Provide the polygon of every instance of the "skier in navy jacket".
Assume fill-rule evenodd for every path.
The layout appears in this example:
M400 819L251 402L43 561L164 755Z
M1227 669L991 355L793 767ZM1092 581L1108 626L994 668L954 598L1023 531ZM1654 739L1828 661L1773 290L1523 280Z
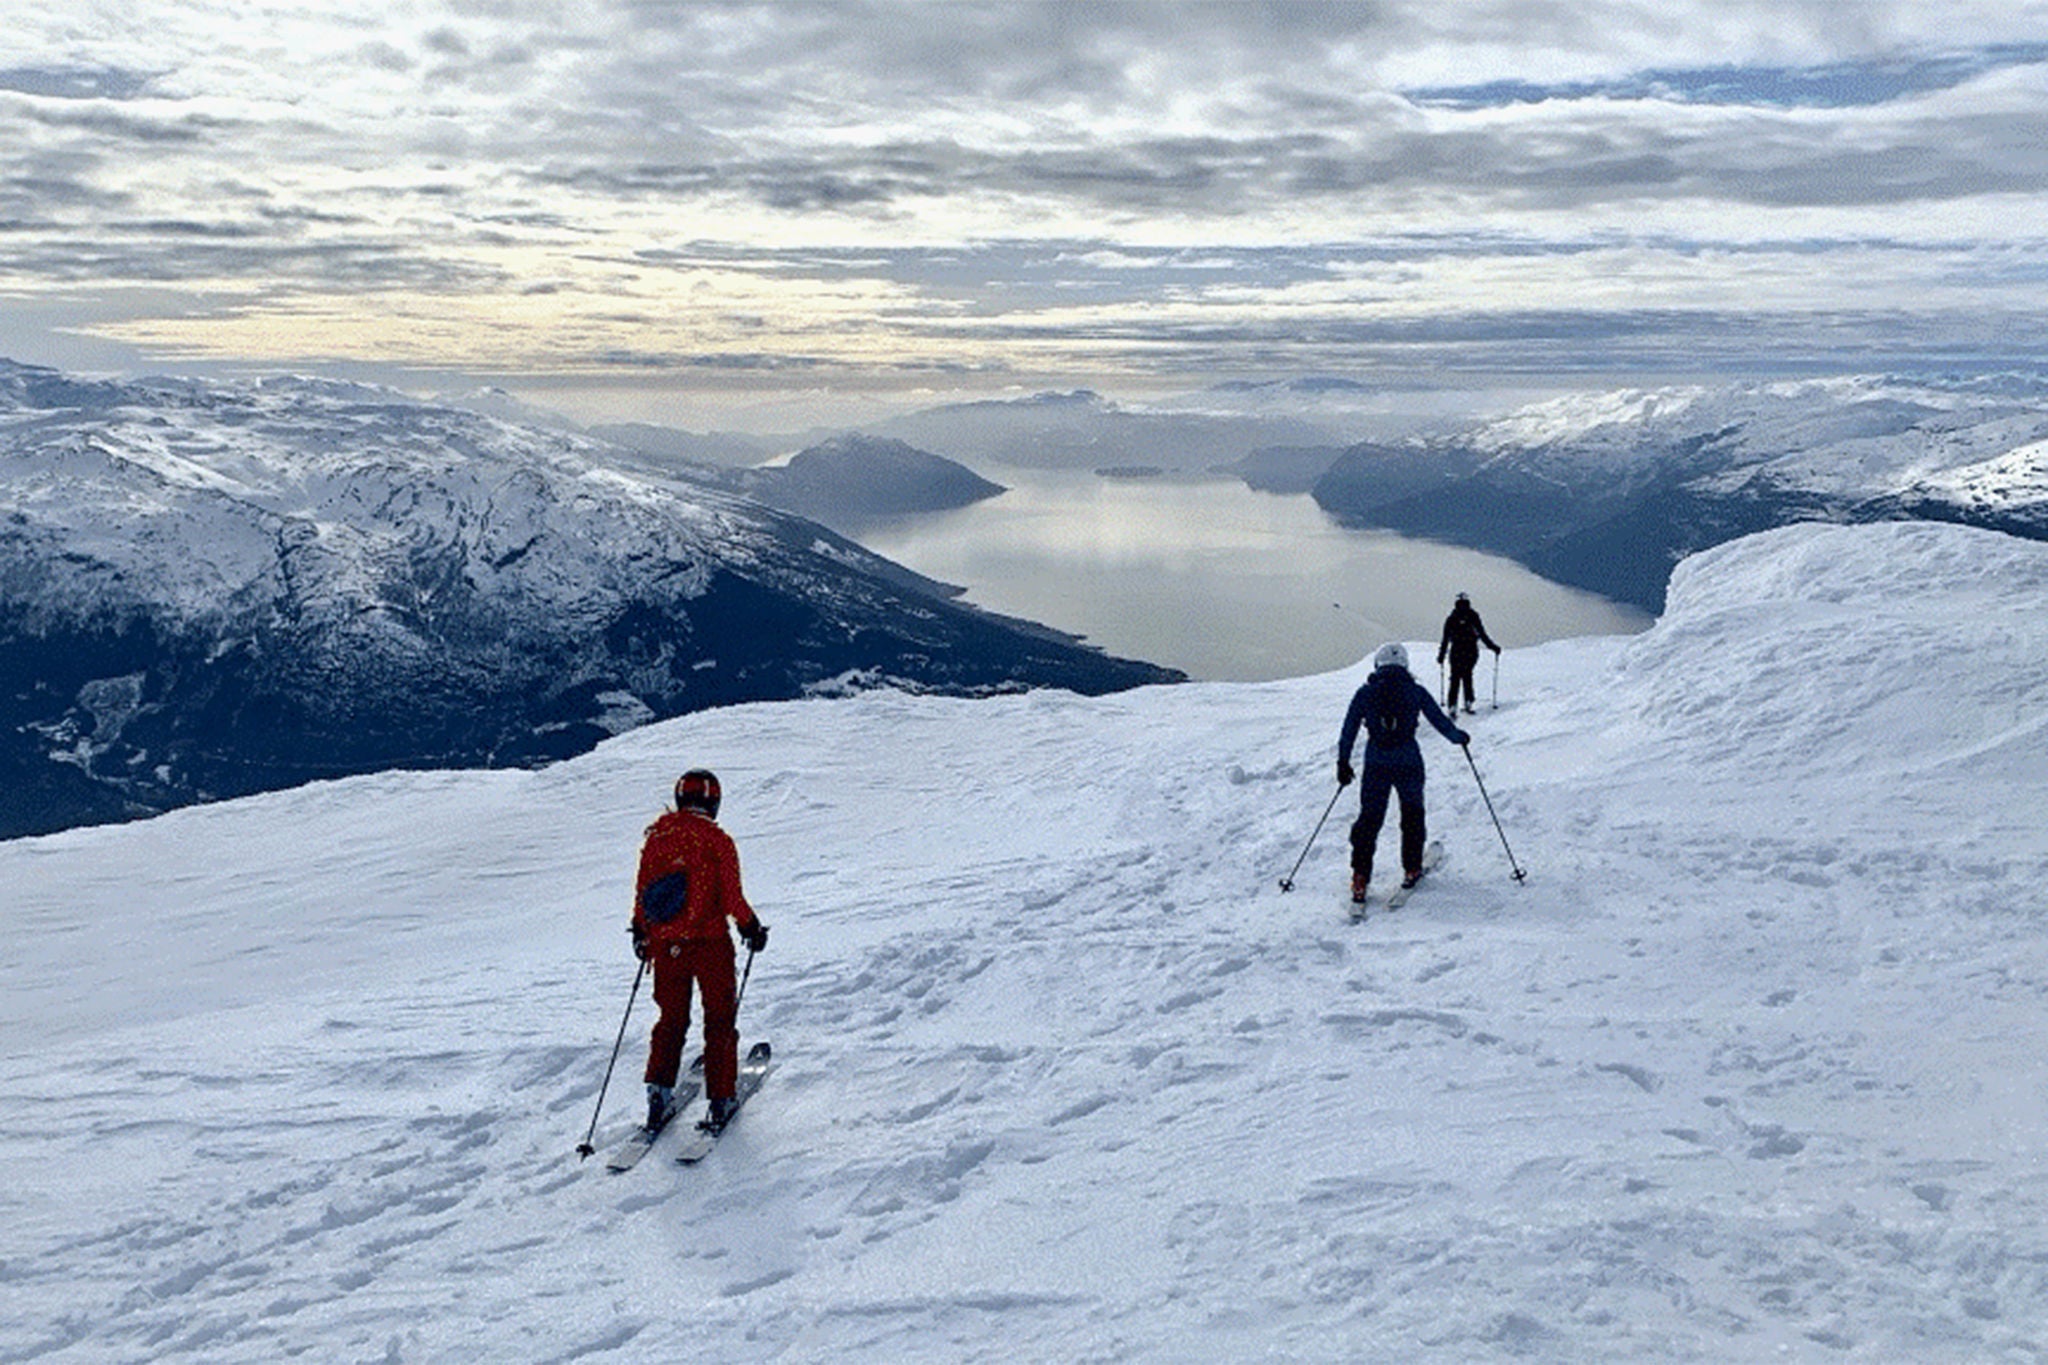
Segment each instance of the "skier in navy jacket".
M1471 737L1447 717L1428 691L1411 676L1405 646L1390 642L1374 653L1374 671L1352 697L1343 722L1338 747L1337 781L1343 787L1361 775L1360 813L1351 830L1353 902L1363 902L1370 881L1376 844L1383 824L1390 792L1397 793L1400 801L1403 886L1411 885L1420 877L1427 830L1423 797L1426 768L1416 738L1418 717L1425 716L1439 733L1462 748ZM1349 757L1362 727L1367 733L1361 773L1354 773Z

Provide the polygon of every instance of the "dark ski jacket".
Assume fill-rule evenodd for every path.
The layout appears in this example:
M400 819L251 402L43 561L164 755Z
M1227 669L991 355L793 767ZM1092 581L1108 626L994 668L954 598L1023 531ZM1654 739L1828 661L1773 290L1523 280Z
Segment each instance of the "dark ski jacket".
M1444 662L1447 652L1453 662L1471 663L1478 658L1480 643L1498 653L1500 647L1490 639L1476 610L1467 601L1456 604L1444 623L1437 658L1439 663Z
M1435 699L1405 669L1389 666L1376 669L1354 695L1347 710L1340 733L1338 762L1347 763L1361 728L1366 729L1367 739L1362 766L1421 768L1424 762L1416 738L1419 717L1426 716L1434 728L1449 741L1462 746L1469 742L1469 735L1448 718Z

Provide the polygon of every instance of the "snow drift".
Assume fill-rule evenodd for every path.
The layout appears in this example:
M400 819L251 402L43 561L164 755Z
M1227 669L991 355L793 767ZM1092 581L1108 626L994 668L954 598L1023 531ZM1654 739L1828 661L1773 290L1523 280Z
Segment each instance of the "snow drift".
M1347 925L1340 822L1319 840L1288 897L1275 889L1331 792L1334 731L1362 669L1280 683L951 699L890 693L738 707L643 728L544 771L378 774L0 846L11 953L0 964L1 1358L12 1360L1141 1360L1967 1360L2036 1357L2048 1335L2044 916L2048 547L1981 530L1910 524L1780 529L1687 560L1653 630L1508 653L1500 709L1475 716L1473 753L1530 880L1517 886L1459 753L1427 736L1433 827L1451 860L1401 912ZM782 1066L708 1164L687 1172L655 1157L625 1178L574 1159L632 975L623 926L637 837L681 765L717 768L755 902L775 930L743 1006L742 1034L773 1039ZM616 1141L636 1109L644 1000L598 1135Z

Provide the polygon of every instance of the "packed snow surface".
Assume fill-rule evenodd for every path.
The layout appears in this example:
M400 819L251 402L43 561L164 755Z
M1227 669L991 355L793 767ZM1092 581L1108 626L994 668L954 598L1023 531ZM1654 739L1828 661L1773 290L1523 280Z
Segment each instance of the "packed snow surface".
M375 775L0 846L7 950L0 971L0 1361L1353 1360L2039 1360L2048 1355L2048 892L2048 546L1965 528L1911 524L1780 529L1686 560L1661 621L1645 634L1538 646L1482 665L1472 762L1425 731L1432 824L1450 859L1401 911L1346 922L1345 795L1286 896L1278 890L1333 792L1334 735L1363 668L1279 683L1163 686L1093 700L1051 691L973 701L884 693L718 710L642 729L547 770ZM624 925L638 837L682 766L718 769L753 900L774 931L744 996L742 1034L773 1040L780 1068L707 1163L685 1170L656 1155L623 1177L576 1158L634 976ZM634 1122L649 1005L641 993L596 1135L609 1146ZM1482 777L1525 883L1481 800Z

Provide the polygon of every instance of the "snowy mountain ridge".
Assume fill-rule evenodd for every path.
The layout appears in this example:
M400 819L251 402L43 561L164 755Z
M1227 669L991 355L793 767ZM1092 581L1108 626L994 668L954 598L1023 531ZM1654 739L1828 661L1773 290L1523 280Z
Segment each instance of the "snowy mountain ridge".
M1337 722L1365 667L1284 682L950 698L890 692L737 706L643 727L541 770L375 774L0 845L10 952L0 958L2 1218L0 1358L226 1364L283 1358L988 1362L1033 1359L1966 1361L2033 1358L2048 1335L2044 900L2048 844L2037 810L2048 767L2048 545L1966 527L1902 522L1775 529L1687 559L1649 632L1508 651L1498 707L1471 717L1473 762L1426 734L1431 828L1451 856L1401 911L1346 924L1344 802L1284 896L1276 889L1330 795ZM781 1067L708 1163L686 1172L656 1156L625 1178L575 1160L634 973L622 926L639 835L682 766L718 769L752 899L775 933L751 973L741 1032L773 1041ZM649 1017L643 993L597 1133L624 1136ZM1473 775L1479 772L1528 879L1518 885Z
M1789 480L1840 495L1870 498L1898 492L1908 479L1999 454L2048 432L2048 393L1973 382L1953 385L1875 375L1846 375L1807 380L1585 392L1538 403L1477 425L1467 439L1498 462L1556 471L1578 481L1591 472L1643 477L1672 459L1704 471L1767 466Z
M358 385L308 379L79 381L46 370L0 365L0 654L17 684L0 703L1 836L380 767L536 761L578 752L626 725L733 701L792 696L851 677L962 691L1058 683L1091 693L1175 675L1109 658L1058 633L956 604L952 593L817 526L690 478L614 468L603 444Z
M1805 380L1586 392L1545 400L1449 434L1350 448L1313 485L1317 502L1344 521L1424 535L1511 556L1550 578L1658 611L1672 566L1689 553L1759 530L1813 519L1854 522L1914 518L1949 520L2048 539L2048 389L2025 376L1983 376L1949 381L1854 375Z
M1926 474L1902 489L1903 495L1942 499L1989 513L2013 513L2048 503L2048 441L2034 441L1989 459L1953 466Z

